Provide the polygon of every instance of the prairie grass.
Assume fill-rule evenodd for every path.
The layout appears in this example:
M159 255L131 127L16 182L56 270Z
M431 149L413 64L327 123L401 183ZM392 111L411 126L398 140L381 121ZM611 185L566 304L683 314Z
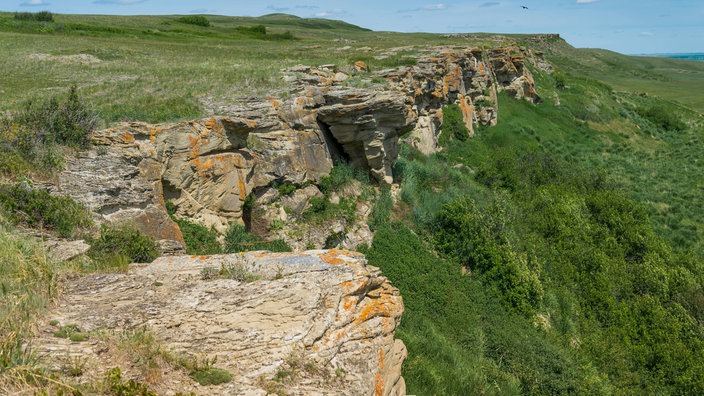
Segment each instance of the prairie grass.
M43 376L34 367L36 359L30 348L25 348L25 344L34 330L37 318L48 306L52 298L57 295L57 270L60 265L48 258L43 248L37 244L13 234L12 230L0 223L0 390L38 381Z

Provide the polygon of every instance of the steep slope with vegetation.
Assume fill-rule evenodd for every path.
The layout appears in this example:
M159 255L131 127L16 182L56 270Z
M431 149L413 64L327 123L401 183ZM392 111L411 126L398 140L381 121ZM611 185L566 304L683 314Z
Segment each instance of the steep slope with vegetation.
M374 207L365 215L374 240L360 249L400 290L406 309L397 333L409 351L403 374L410 394L704 394L704 202L700 194L704 189L704 104L701 100L702 63L655 58L630 57L601 50L574 49L556 36L429 35L370 32L338 21L310 20L278 14L255 18L204 16L119 17L54 15L49 21L4 14L0 19L0 65L15 77L5 85L0 109L11 112L0 125L2 177L9 182L0 189L0 212L7 222L73 235L92 225L79 209L62 202L62 208L74 210L79 224L62 224L66 216L51 216L55 203L40 193L22 175L47 180L61 167L63 156L84 148L86 135L98 124L124 120L175 121L229 111L246 96L270 96L272 103L297 93L282 77L281 70L300 63L348 65L363 60L372 73L352 73L345 86L367 88L387 84L382 69L412 65L427 46L478 47L480 51L503 45L523 45L528 55L543 51L553 70L527 61L542 103L534 104L498 94L498 124L467 131L459 105L447 103L437 152L426 156L413 148L414 138L407 138L393 172L395 185L390 189L372 185L368 176L352 182L354 171L338 163L331 176L317 181L321 196L304 196L302 213L294 214L284 204L274 209L297 223L294 230L280 218L259 227L278 236L294 232L304 239L306 227L333 218L357 219L353 198ZM7 224L0 231L4 263L18 263L1 269L3 299L18 310L4 311L0 329L11 329L0 345L0 384L30 379L44 381L21 350L22 340L31 334L32 321L50 301L57 272L124 268L132 252L113 252L109 248L127 244L122 237L138 240L133 251L155 248L129 231L106 230L94 238L93 258L68 265L48 263L37 246L21 243ZM212 254L223 250L215 231L175 216L191 254ZM231 226L225 236L226 251L241 251L257 245L288 251L280 241L262 241L239 226ZM299 198L310 183L273 185L277 196ZM46 105L25 102L48 89L64 95ZM253 200L243 202L251 232L257 227L257 206ZM38 113L59 121L55 129L40 130ZM78 87L66 95L65 77ZM330 238L325 247L339 245L339 238ZM349 184L358 194L342 194Z

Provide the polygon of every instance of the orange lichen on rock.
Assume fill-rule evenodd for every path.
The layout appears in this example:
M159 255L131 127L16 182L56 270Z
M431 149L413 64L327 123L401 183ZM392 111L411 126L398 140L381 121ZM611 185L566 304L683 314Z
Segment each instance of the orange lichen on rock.
M368 299L368 301L360 311L354 322L356 325L375 317L389 317L393 316L396 303L391 295L387 294L383 294L378 298L372 299Z
M272 106L272 107L276 109L276 108L280 107L281 103L273 97L272 96L268 96L267 98L270 102Z
M368 67L365 61L356 61L354 64L355 69L356 69L359 71L368 71Z
M365 288L368 282L367 278L358 278L350 281L346 281L340 284L340 288L348 295L353 295L357 294Z
M337 265L344 264L345 260L339 257L340 255L344 255L343 251L336 249L331 249L323 253L319 254L319 256L324 262L328 264Z
M156 128L152 128L150 131L149 138L151 144L154 144L156 140L156 136L158 133L157 129Z
M189 145L191 148L191 150L188 157L192 159L198 157L200 152L201 138L197 136L192 135L188 135Z
M207 176L212 173L211 171L213 166L215 162L213 157L209 157L207 160L203 161L201 157L197 157L189 161L191 165L195 169L199 176L203 177Z
M240 194L240 198L243 202L245 199L247 194L246 193L246 186L243 180L243 178L238 169L237 173L238 179L238 186Z
M374 395L377 396L383 396L384 392L384 382L382 374L378 371L375 375L374 380Z
M125 131L122 136L122 139L124 143L133 143L135 142L135 138L134 137L130 132L126 131Z

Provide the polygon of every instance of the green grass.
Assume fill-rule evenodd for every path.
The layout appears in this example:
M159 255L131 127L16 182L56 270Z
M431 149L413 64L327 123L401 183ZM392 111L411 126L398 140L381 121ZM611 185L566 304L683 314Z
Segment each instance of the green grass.
M39 374L35 369L36 358L30 348L23 348L32 333L37 319L48 307L52 299L57 293L57 272L61 264L52 261L37 243L14 234L12 230L0 223L0 387L23 384L28 381L34 381Z
M480 35L470 42L465 38L445 38L438 35L373 32L343 22L320 19L305 19L278 14L256 18L207 16L211 26L207 27L177 22L181 16L115 16L54 14L54 23L15 21L12 13L0 13L0 69L13 77L4 84L0 111L16 108L22 101L37 95L64 90L73 83L96 108L105 122L136 120L151 122L176 121L208 115L209 111L205 103L215 100L221 104L235 103L237 96L267 96L284 87L281 69L299 64L351 66L357 60L365 60L373 70L413 63L414 50L378 60L373 55L389 49L406 45L419 46L446 44L477 45L490 42L487 35ZM252 35L252 27L266 26L266 35ZM332 39L350 40L350 45L338 43ZM372 50L362 49L372 44Z

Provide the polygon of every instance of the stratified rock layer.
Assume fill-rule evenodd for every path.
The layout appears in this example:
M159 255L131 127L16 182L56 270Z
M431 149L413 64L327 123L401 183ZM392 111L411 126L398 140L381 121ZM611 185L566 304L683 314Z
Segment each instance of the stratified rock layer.
M95 148L72 160L59 178L58 193L68 195L84 204L108 222L130 224L161 241L165 252L184 244L179 230L166 213L165 199L175 204L176 215L223 232L232 221L242 223L245 200L251 194L263 195L269 189L283 183L305 184L329 174L335 160L341 159L366 172L380 184L393 184L393 168L398 156L400 138L410 131L409 142L425 153L435 153L442 123L442 106L451 103L458 103L471 136L475 124L494 124L498 120L497 91L504 91L515 98L539 102L524 54L519 48L470 49L434 48L430 54L418 57L416 65L376 72L375 78L384 82L370 88L353 88L347 82L349 76L336 70L332 65L317 67L298 66L288 71L285 78L295 87L287 99L244 99L226 110L231 114L176 124L150 125L143 123L126 123L94 134ZM361 65L356 73L369 73Z
M128 274L86 275L69 280L58 306L49 314L43 323L75 324L81 331L96 334L105 331L115 334L145 328L153 333L163 348L173 352L198 357L217 358L216 366L234 374L233 382L203 389L187 378L156 381L150 385L161 394L192 390L199 394L267 394L262 388L294 359L298 361L299 373L281 383L288 395L404 395L405 385L400 370L407 353L402 342L393 338L403 310L400 294L375 267L366 266L365 258L357 253L335 250L317 250L297 254L252 252L243 254L192 257L186 256L163 257L148 265L131 268ZM98 375L115 365L113 352L95 336L84 342L72 342L52 336L57 327L46 325L33 345L46 365L57 364L67 356L78 356L86 362L86 375ZM220 269L230 269L245 277L259 278L249 282L217 276ZM128 377L134 376L135 369L121 367ZM304 367L316 367L306 374Z

